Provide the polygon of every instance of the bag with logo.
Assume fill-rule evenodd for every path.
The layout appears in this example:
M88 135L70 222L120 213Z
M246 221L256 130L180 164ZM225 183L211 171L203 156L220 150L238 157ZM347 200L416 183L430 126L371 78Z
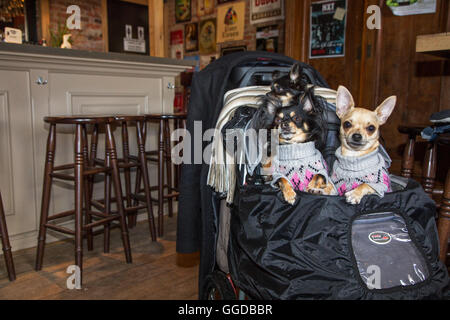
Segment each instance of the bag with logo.
M231 211L230 241L228 255L231 276L234 284L241 289L250 297L257 299L438 299L442 297L449 280L446 268L438 259L439 245L435 221L436 205L415 180L404 180L392 176L393 192L385 194L383 198L373 195L364 197L360 205L349 205L343 197L300 193L294 206L287 204L279 191L263 185L249 185L241 186L235 197L235 202Z

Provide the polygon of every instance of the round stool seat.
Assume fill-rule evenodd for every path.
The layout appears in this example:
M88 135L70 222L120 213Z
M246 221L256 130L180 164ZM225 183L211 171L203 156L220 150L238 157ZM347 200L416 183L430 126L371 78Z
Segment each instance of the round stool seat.
M44 117L44 121L48 123L63 124L86 124L109 123L115 120L113 116L107 115L53 115Z
M164 114L156 113L154 114L145 114L145 119L148 120L161 120L180 119L186 119L187 115L187 113L182 113Z
M145 116L143 115L114 115L114 120L117 121L123 122L128 121L143 121L145 120Z

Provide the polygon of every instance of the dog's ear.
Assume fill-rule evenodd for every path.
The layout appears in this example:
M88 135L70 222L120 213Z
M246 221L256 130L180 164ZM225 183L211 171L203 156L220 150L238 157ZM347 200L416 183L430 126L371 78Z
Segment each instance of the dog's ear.
M341 118L350 110L355 106L353 98L351 94L348 90L348 89L343 86L339 86L338 91L337 89L336 104L336 113L339 118Z
M296 63L292 66L292 67L290 71L289 76L291 81L296 83L300 80L301 72L301 68L300 64Z
M380 125L383 125L387 120L393 111L396 104L397 98L396 96L392 96L383 101L383 102L375 111L376 114Z
M313 109L313 105L309 97L305 97L303 101L304 105L303 106L303 110L308 113L309 113L313 112L314 108Z

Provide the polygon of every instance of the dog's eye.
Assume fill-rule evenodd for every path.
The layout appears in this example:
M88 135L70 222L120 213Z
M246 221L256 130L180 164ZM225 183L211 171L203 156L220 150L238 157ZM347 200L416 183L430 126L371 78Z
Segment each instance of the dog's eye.
M282 124L280 123L282 122L281 118L277 118L279 117L275 118L274 123L276 125Z
M344 122L343 126L346 130L347 129L352 127L352 125L349 121L345 121L347 122Z
M296 115L293 117L292 118L293 121L298 123L302 121L300 120L302 120L300 116Z
M368 127L367 126L367 130L370 132L374 132L376 130L375 126L371 125Z

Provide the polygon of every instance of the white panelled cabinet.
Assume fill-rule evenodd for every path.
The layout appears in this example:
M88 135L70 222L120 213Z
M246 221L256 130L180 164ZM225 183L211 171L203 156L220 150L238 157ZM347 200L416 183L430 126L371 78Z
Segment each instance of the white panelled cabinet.
M16 250L36 246L39 221L45 153L48 128L43 121L43 117L50 115L75 114L116 114L169 113L173 112L173 106L175 77L181 72L192 66L191 62L160 58L96 53L37 47L6 44L0 44L0 190L2 194L12 248ZM66 162L71 162L73 158L73 128L68 126L58 130L57 140L56 165ZM58 185L58 181L53 188L51 212L67 210L73 205L73 194L70 186ZM148 140L148 147L156 148L156 138ZM156 181L156 170L150 170L151 180ZM156 128L151 128L149 134L155 133ZM49 242L57 239L49 235ZM135 149L135 144L132 140L131 149ZM100 146L99 153L104 150Z

